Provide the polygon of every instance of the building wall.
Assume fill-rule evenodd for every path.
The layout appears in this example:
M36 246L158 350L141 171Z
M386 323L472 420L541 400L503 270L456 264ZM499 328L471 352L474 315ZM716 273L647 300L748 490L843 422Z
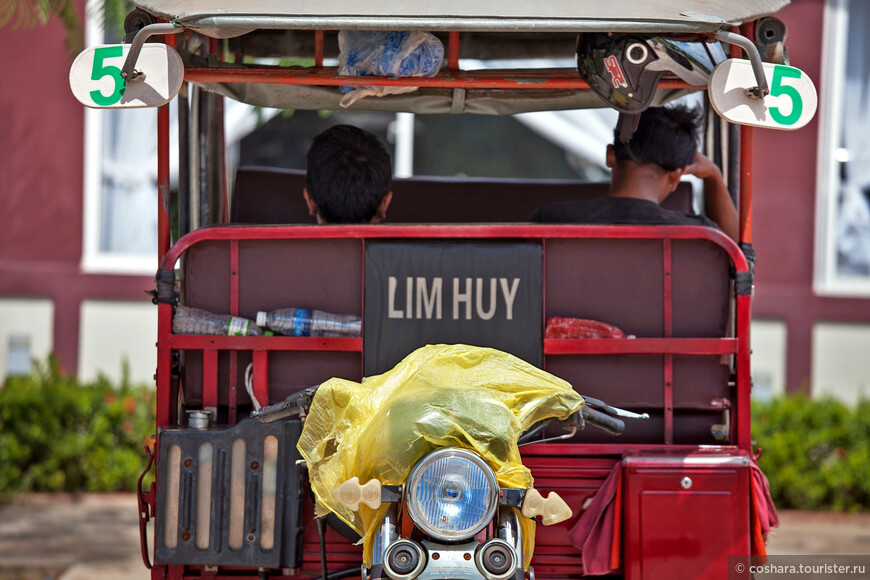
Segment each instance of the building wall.
M863 380L865 370L857 363L862 357L862 347L870 338L870 299L819 297L813 291L817 160L819 141L819 114L810 124L796 132L754 130L754 153L753 240L758 256L756 290L753 312L754 318L783 323L787 329L787 361L785 371L787 387L790 392L814 392L824 386L825 391L841 393L847 399ZM787 44L792 65L806 71L819 89L826 75L822 69L824 0L795 0L777 15L788 27ZM822 329L829 324L847 323L862 340L839 343L846 354L835 369L823 354L831 352L823 338L830 335Z
M81 269L83 214L83 175L84 109L71 95L68 79L72 59L64 45L65 31L58 19L52 18L47 25L33 29L17 29L12 23L0 29L0 52L3 56L3 80L0 84L0 193L3 211L0 220L0 301L5 307L26 304L23 300L38 300L49 305L52 313L50 346L65 370L74 373L78 370L80 307L85 298L123 299L139 304L148 300L143 291L154 287L149 276L120 276L84 274ZM1 357L6 360L8 333L13 317L26 314L26 310L15 309L0 323ZM42 328L33 334L34 355L42 355ZM119 360L111 363L117 368Z

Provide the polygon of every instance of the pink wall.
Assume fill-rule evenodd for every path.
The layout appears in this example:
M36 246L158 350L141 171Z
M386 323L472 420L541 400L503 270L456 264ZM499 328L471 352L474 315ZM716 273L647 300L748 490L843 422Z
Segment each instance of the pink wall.
M51 262L78 263L81 254L83 155L83 109L70 92L68 78L72 58L67 54L64 44L64 29L58 19L52 18L48 25L28 30L16 30L12 24L0 29L0 52L3 56L3 80L0 84L0 185L3 209L0 236L0 261L8 268L8 262Z
M814 258L817 155L819 123L819 113L807 127L794 132L756 130L754 134L754 243L758 254L756 299L753 305L753 317L782 320L788 325L787 384L789 391L808 390L812 369L812 328L817 321L857 321L870 322L870 300L821 297L814 295L812 291ZM792 64L809 74L819 90L824 76L821 67L823 47L824 0L796 0L777 15L788 27L787 45Z
M79 316L81 301L87 298L146 300L143 290L154 287L150 277L93 275L81 273L83 214L83 183L84 107L71 95L68 78L72 58L64 45L65 30L57 18L52 18L46 26L17 31L12 23L0 29L0 50L3 80L0 84L0 297L39 297L53 300L55 307L53 350L66 370L76 372L78 360Z

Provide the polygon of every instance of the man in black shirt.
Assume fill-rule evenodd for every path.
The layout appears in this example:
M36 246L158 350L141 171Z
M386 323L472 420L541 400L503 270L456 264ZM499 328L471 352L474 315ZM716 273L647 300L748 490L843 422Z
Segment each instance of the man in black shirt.
M664 108L648 108L640 116L637 127L628 143L624 143L615 135L614 144L608 146L606 161L612 172L609 196L603 198L548 205L537 210L530 220L535 222L556 223L691 225L704 225L719 228L734 240L738 242L739 230L738 216L718 167L697 150L697 135L701 112L681 105ZM677 212L661 208L659 204L676 189L683 174L695 175L703 180L706 206L709 217Z

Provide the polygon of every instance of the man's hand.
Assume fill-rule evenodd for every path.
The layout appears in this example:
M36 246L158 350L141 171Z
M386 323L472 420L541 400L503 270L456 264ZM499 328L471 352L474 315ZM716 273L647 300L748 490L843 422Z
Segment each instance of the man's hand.
M736 209L731 199L719 167L708 158L699 152L697 152L691 164L683 168L683 173L693 175L703 180L704 184L705 203L709 217L735 242L739 242L739 220Z

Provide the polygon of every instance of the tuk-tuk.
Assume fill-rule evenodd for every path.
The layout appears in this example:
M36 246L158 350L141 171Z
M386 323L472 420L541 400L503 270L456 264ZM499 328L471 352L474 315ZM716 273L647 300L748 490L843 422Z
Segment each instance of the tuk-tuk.
M126 20L130 44L89 47L76 59L70 74L71 89L84 105L99 108L158 107L159 257L154 301L157 306L157 442L143 477L154 469L156 482L139 492L143 558L154 579L318 577L329 580L361 574L361 580L575 578L597 575L631 578L728 578L737 562L764 555L765 512L750 436L750 315L753 290L752 207L752 126L796 130L813 117L817 94L806 75L782 62L763 62L761 54L783 55L784 26L772 16L786 0L631 2L380 2L259 2L142 0ZM225 176L221 99L286 109L399 111L420 114L513 114L535 111L612 107L629 123L640 111L696 92L704 96L708 118L728 124L706 140L719 151L740 218L739 245L717 230L700 226L532 224L526 220L541 204L605 195L606 183L417 177L395 180L389 222L375 225L315 225L301 202L304 173L248 166ZM426 345L465 344L496 349L570 383L586 400L587 422L610 422L613 433L537 427L519 440L522 460L537 488L555 492L568 510L546 527L485 520L469 537L424 539L407 484L353 488L355 511L392 506L374 526L393 530L358 546L360 532L347 517L328 512L297 445L317 396L312 387L336 378L365 385ZM352 314L362 320L358 336L213 335L173 332L173 321L183 307L255 321L258 313L288 307ZM340 32L380 33L421 32L443 46L443 63L421 77L342 69L351 47ZM548 333L548 319L593 320L624 331L615 335L558 336ZM179 205L170 214L170 100L179 101ZM462 59L577 61L577 67L461 69ZM559 502L526 513L533 494L494 486L494 501L532 520ZM692 189L686 183L666 203L692 212ZM436 279L446 315L433 316ZM474 294L486 291L491 307L474 309ZM460 302L445 300L451 284L465 289ZM300 192L300 204L287 203L288 192ZM466 308L467 316L448 316L447 309ZM285 59L277 64L261 64L260 57Z

